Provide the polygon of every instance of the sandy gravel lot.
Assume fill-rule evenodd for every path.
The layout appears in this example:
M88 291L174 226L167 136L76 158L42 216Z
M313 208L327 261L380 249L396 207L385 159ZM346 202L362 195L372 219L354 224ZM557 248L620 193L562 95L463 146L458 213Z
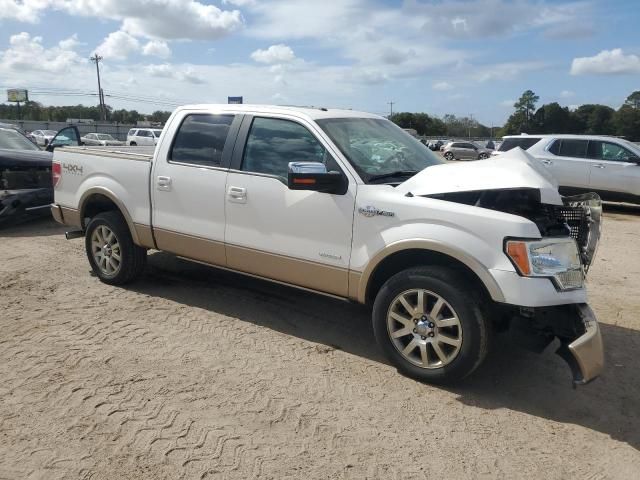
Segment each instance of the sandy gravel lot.
M504 337L483 368L463 386L440 389L402 377L382 359L374 343L367 310L361 307L189 263L153 252L144 279L125 289L106 286L90 275L81 240L65 241L62 227L44 220L0 232L0 479L24 479L331 478L460 478L631 479L640 476L640 208L608 208L603 243L589 279L592 304L601 321L608 360L604 376L592 384L573 391L568 368L550 349L540 356L512 347Z

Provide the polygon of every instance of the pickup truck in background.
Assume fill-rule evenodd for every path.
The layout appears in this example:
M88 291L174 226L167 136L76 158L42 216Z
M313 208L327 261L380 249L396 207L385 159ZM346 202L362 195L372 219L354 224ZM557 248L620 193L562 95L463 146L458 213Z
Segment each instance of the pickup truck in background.
M240 105L199 105L178 108L171 116L155 149L64 146L58 149L53 139L54 217L84 238L89 264L103 283L119 285L135 280L143 271L149 249L162 250L191 260L369 305L376 339L389 359L401 372L424 381L439 383L463 379L479 366L490 349L494 332L510 330L508 337L539 352L559 338L558 352L570 365L575 383L586 383L599 375L603 367L603 347L596 317L588 305L584 281L600 237L601 202L596 194L562 198L547 171L520 148L483 162L448 165L393 123L376 115L346 110ZM64 131L60 134L78 139L77 132Z

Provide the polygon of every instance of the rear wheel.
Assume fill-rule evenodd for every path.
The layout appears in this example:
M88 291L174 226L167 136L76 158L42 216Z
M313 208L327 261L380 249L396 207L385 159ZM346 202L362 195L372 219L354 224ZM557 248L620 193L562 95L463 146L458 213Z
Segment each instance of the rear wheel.
M125 220L119 212L111 211L98 214L91 220L87 228L85 239L86 252L91 266L96 275L105 283L113 285L120 285L128 283L136 279L143 271L146 261L146 250L134 244L128 227Z
M481 153L478 158L481 160L486 159L490 156L489 155L485 153Z
M133 141L131 141L130 144L130 146L137 146L137 143Z
M426 267L408 269L397 274L383 285L375 300L373 312L373 325L376 339L389 359L400 371L413 378L433 383L445 383L460 380L474 371L483 362L489 347L490 329L481 312L481 298L468 287L469 283L455 270L438 266Z
M454 158L454 156L452 152L447 152L444 154L444 158L449 161L452 161Z

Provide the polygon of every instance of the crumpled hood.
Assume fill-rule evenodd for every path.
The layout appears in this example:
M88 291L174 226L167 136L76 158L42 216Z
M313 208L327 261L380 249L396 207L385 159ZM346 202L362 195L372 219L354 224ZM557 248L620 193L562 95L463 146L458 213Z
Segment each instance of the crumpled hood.
M548 204L563 205L562 199L558 192L558 185L548 170L529 154L518 147L493 158L471 162L438 165L427 168L396 187L397 191L401 193L411 193L417 196L469 191L496 190L527 188L539 189L542 203Z

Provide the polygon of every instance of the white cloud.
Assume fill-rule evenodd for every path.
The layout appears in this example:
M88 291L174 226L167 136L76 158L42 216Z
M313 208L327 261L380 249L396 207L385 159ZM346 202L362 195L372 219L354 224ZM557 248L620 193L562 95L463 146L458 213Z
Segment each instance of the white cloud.
M155 56L161 58L167 58L171 56L171 50L166 42L156 40L152 40L147 43L143 46L142 53L148 56Z
M44 0L0 0L0 20L3 19L15 20L30 23L35 23L39 21L39 14L43 9L47 7L48 1Z
M168 64L148 65L144 68L146 72L153 77L168 78L193 84L202 84L206 83L205 79L197 73L193 66L180 66L172 65Z
M440 81L442 82L437 82L432 85L432 89L439 91L446 91L450 90L454 88L451 84L445 81Z
M282 44L269 46L266 50L260 49L256 50L251 54L251 58L256 62L268 64L285 63L291 62L296 59L294 52L289 46Z
M113 60L124 60L131 54L137 52L140 48L140 44L138 40L126 32L120 30L115 32L110 33L96 49L97 53L106 59Z
M87 62L87 60L81 57L69 47L75 41L74 37L61 41L57 46L47 49L42 45L42 36L31 37L28 32L22 32L10 37L9 48L0 53L0 76L7 75L11 72L24 73L33 71L59 73L68 72L73 67Z
M78 41L78 36L77 34L73 34L72 36L62 40L58 43L58 46L63 50L72 50L77 47L81 45L82 45L82 43Z
M480 82L512 80L524 73L532 71L541 70L548 67L547 63L539 61L525 61L523 62L509 62L492 65L488 65L480 67L475 67L475 79Z
M564 90L560 92L560 97L563 98L571 98L575 96L575 92L568 90Z
M640 57L633 54L626 55L621 48L610 50L604 50L592 57L582 57L573 59L570 71L572 75L576 75L597 74L601 75L616 74L629 74L640 73Z
M222 3L226 5L228 4L240 7L253 6L257 4L256 0L222 0Z

